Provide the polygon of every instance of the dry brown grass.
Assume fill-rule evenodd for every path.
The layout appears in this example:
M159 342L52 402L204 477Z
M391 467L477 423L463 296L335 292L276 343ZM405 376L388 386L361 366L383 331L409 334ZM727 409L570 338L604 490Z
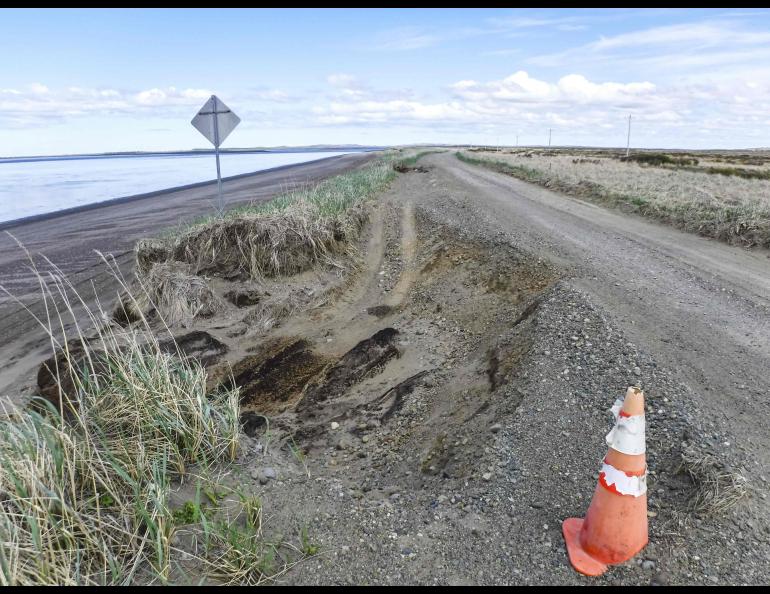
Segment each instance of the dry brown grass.
M746 477L740 470L728 470L720 460L713 455L700 452L694 448L688 448L682 454L682 459L679 471L687 474L693 483L695 490L690 502L691 508L696 512L713 515L722 514L736 505L748 494Z
M215 277L227 280L239 279L262 280L272 277L295 275L319 265L342 269L354 267L355 243L368 217L365 201L386 186L395 175L389 158L383 158L357 171L331 178L315 186L304 188L282 195L267 203L239 209L198 222L184 229L177 229L163 237L140 240L136 247L136 276L145 297L129 304L122 300L116 309L114 319L125 325L136 319L138 312L156 308L170 324L188 324L192 319L214 314L221 306L204 277ZM254 321L267 329L286 314L273 307L274 311L262 310Z
M187 273L184 266L174 262L166 262L153 265L150 269L144 281L153 304L165 321L170 325L178 324L187 325L196 317L208 317L213 315L223 307L219 299L215 296L207 282L201 277Z
M141 277L148 275L154 264L173 261L189 264L191 274L202 274L224 278L246 278L257 279L281 275L292 275L309 269L315 265L347 254L366 220L367 214L362 202L387 185L394 175L388 161L381 160L361 170L331 178L313 187L305 188L280 196L265 204L235 210L222 217L208 219L165 237L139 241L136 251L137 274Z
M617 207L668 223L684 230L738 245L770 247L770 179L746 179L736 176L710 174L708 170L697 171L693 168L651 167L631 161L624 162L604 156L588 159L558 152L544 153L522 151L514 153L457 153L461 159L506 173L524 180L586 199Z
M170 251L174 260L190 264L195 272L225 278L249 278L256 279L281 275L292 275L309 269L317 263L346 253L367 218L363 207L355 206L336 216L323 216L313 203L299 203L280 212L272 213L246 213L212 221L206 225L194 228L173 240Z

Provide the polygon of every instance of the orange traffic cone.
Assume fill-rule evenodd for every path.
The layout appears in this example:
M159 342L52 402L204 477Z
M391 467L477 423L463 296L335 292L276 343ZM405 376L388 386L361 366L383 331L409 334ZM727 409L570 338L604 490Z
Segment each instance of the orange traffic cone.
M608 564L619 564L631 558L644 548L648 541L645 440L644 395L639 388L629 387L624 402L617 400L611 410L616 418L615 428L605 437L609 447L592 501L584 519L570 518L563 521L563 532L571 565L580 573L590 576L598 576L605 572Z

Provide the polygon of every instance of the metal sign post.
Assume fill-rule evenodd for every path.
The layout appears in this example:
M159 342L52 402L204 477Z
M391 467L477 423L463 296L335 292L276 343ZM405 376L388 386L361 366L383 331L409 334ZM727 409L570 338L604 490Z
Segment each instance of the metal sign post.
M191 121L192 125L214 145L215 149L218 189L219 215L223 215L224 209L220 163L220 145L240 122L240 118L233 112L216 96L212 95Z

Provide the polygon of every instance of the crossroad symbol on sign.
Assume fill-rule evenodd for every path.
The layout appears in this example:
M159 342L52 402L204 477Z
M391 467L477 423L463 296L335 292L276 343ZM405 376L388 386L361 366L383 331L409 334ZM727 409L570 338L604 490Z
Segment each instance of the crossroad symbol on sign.
M218 186L220 216L224 210L220 164L219 148L232 131L240 123L241 119L217 97L213 94L206 102L191 121L193 126L214 145L215 149Z

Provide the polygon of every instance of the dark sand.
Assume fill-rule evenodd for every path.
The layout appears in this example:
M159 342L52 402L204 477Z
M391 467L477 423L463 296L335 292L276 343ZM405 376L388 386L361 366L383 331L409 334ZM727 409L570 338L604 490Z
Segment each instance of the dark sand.
M31 271L28 258L8 233L12 234L32 254L41 268L50 268L39 255L44 256L61 269L80 294L92 301L97 293L105 308L111 307L119 287L96 251L113 255L123 274L130 277L133 267L133 247L138 239L156 234L162 230L213 212L217 197L216 182L206 184L168 190L60 213L54 213L15 224L4 224L0 236L0 284L40 316L45 316L38 280ZM21 383L28 382L34 369L50 352L50 345L41 327L22 306L0 291L0 404L9 396L14 400ZM357 168L372 158L372 153L354 153L300 164L281 167L226 179L224 186L227 207L268 200L285 190Z

